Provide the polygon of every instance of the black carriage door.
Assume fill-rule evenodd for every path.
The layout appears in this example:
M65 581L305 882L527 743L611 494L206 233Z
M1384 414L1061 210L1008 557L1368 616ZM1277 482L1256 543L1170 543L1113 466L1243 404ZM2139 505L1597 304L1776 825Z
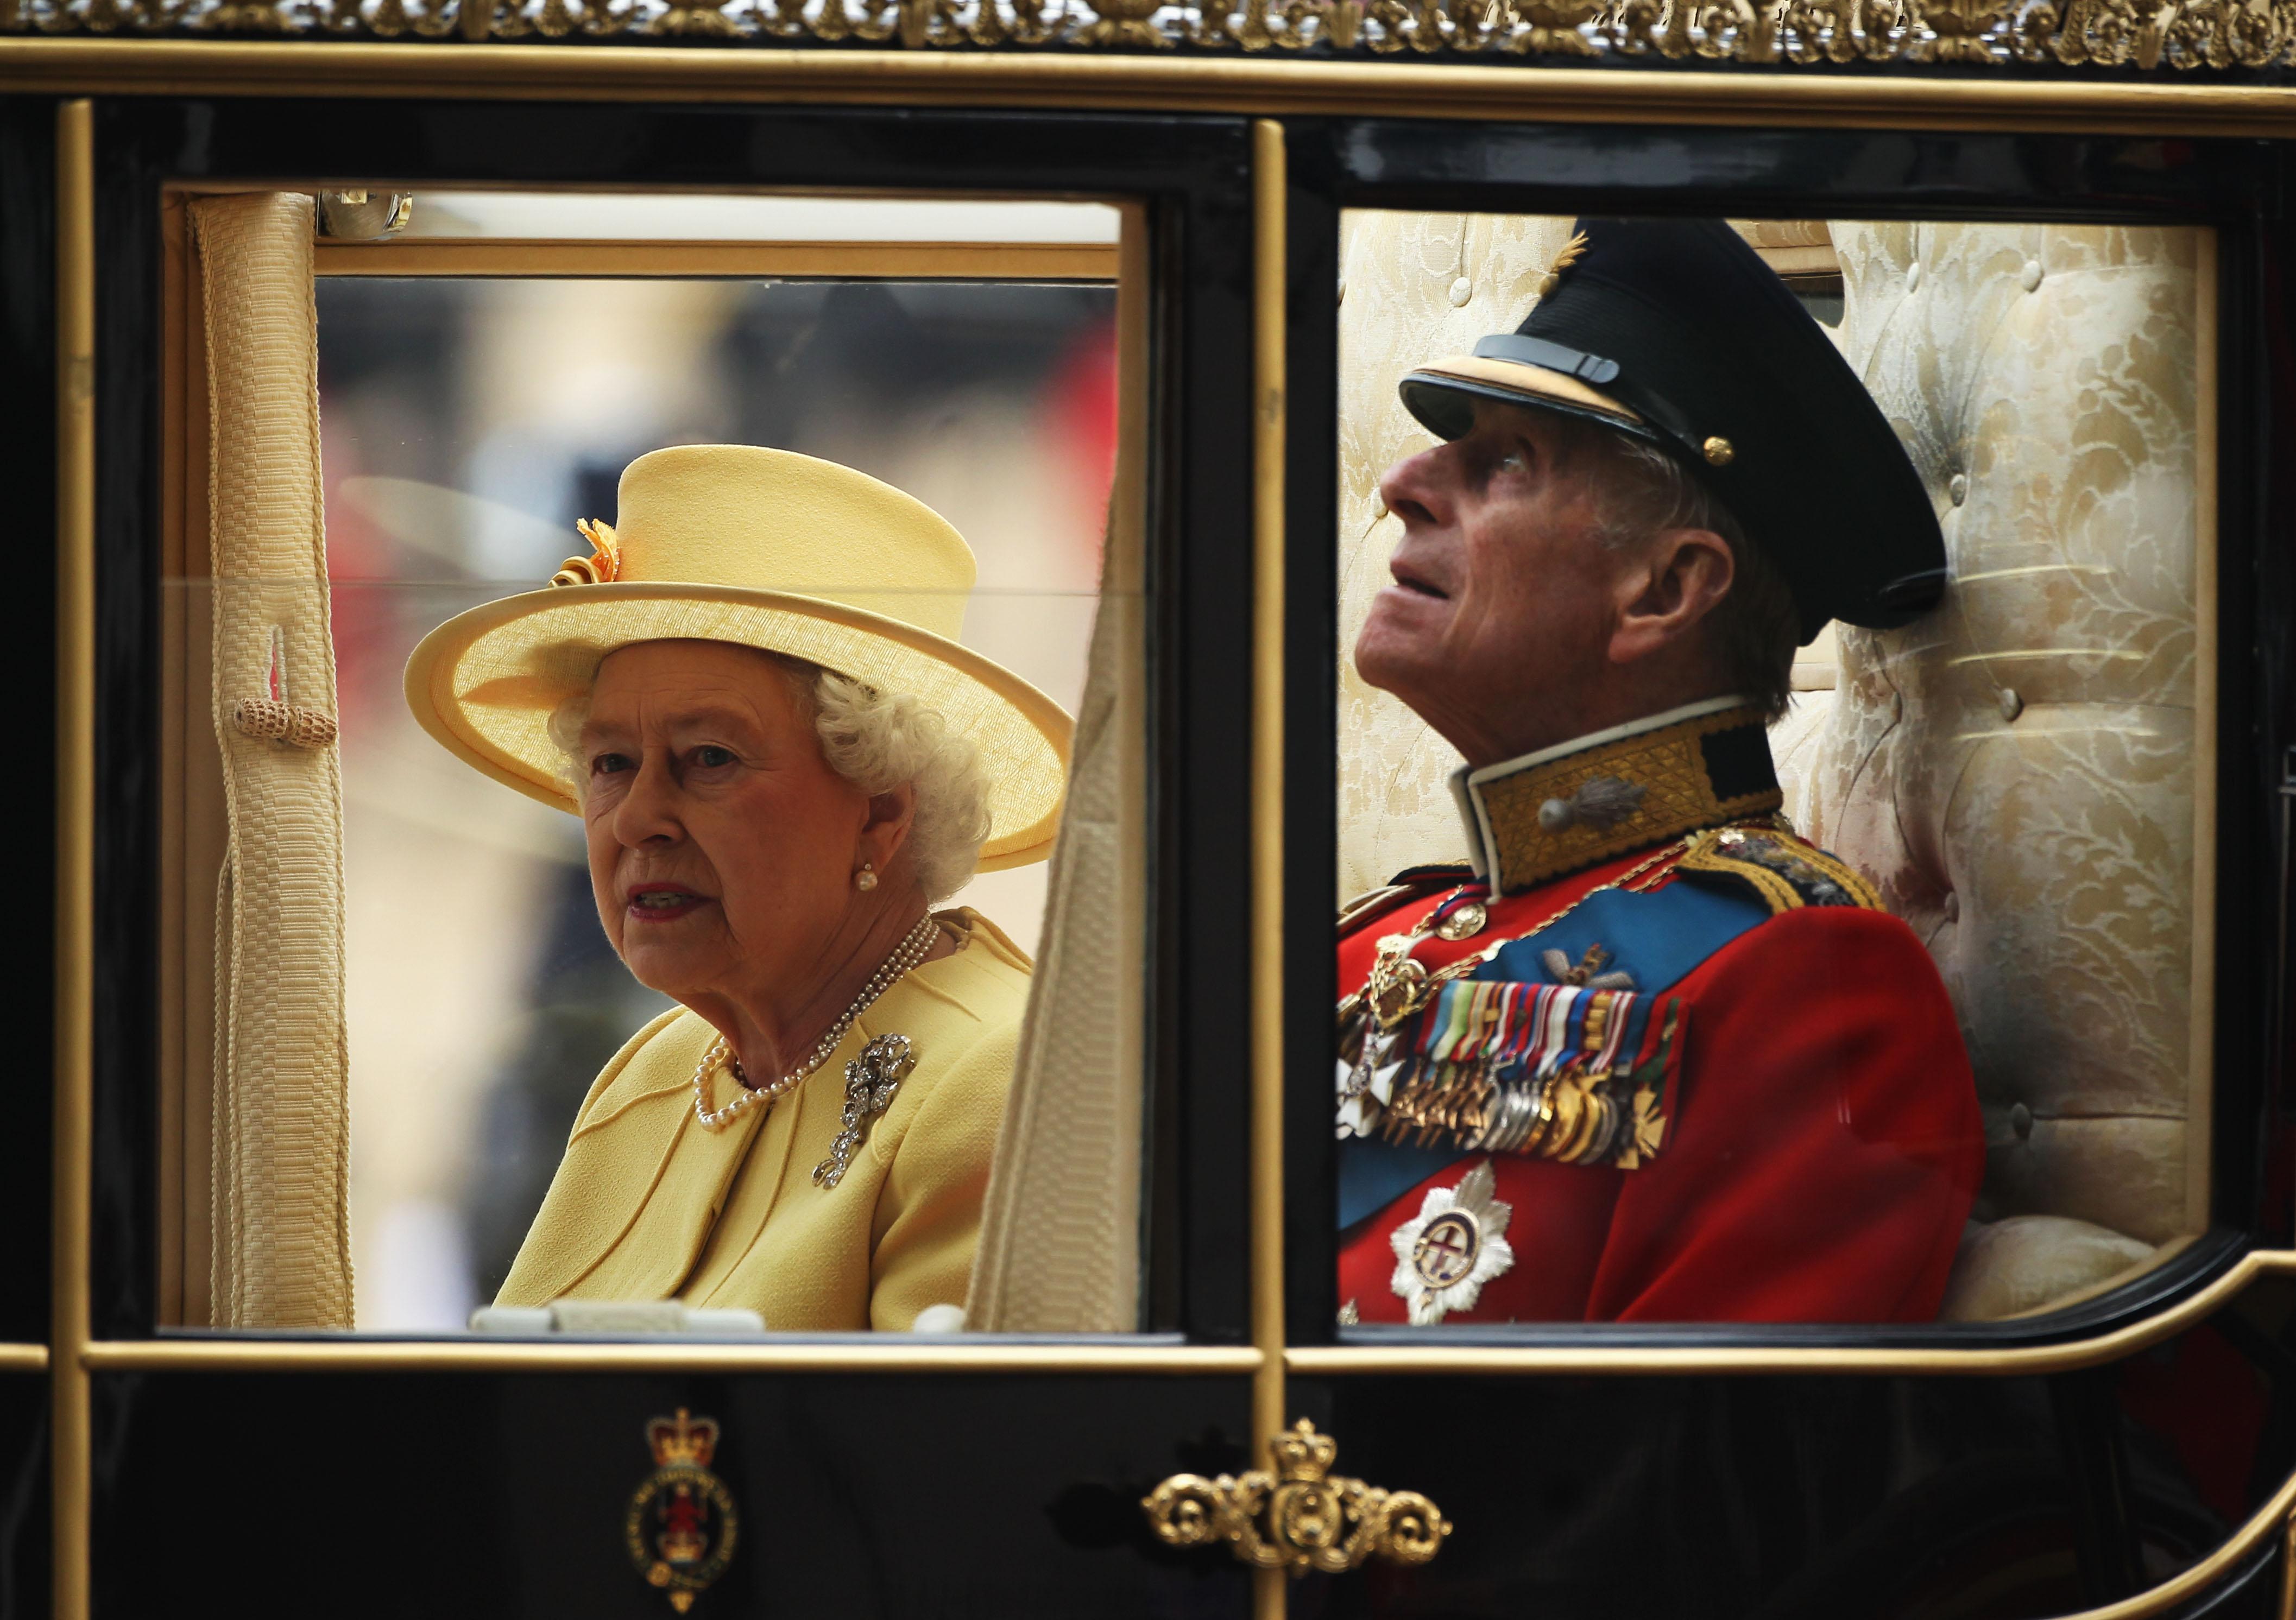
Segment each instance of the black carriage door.
M2283 1615L2281 1547L2289 1506L2286 1196L2268 1162L2281 769L2285 716L2284 343L2270 314L2285 258L2276 150L2072 136L1395 121L1290 123L1287 798L1287 1410L1335 1443L1334 1475L1428 1498L1450 1529L1431 1563L1305 1578L1294 1608L1340 1616ZM1381 476L1439 443L1396 397L1412 366L1461 368L1478 340L1513 331L1575 259L1582 218L1723 219L1794 292L1898 430L1939 515L1953 569L1945 607L1902 632L1832 627L1794 655L1792 707L1770 733L1795 829L1865 873L1928 949L1956 1004L1983 1121L1983 1167L1943 1297L1899 1321L1494 1321L1454 1295L1439 1326L1393 1326L1438 1262L1408 1240L1479 1157L1464 1148L1383 1216L1339 1209L1332 1006L1360 987L1332 971L1330 908L1417 866L1420 908L1470 880L1445 745L1349 656L1403 534ZM1512 1266L1553 1264L1581 1240L1514 1215ZM1816 1236L1851 1213L1784 1191L1777 1207ZM1693 1129L1700 1070L1691 1068L1674 1128ZM1414 1069L1446 1084L1430 1025ZM2119 907L2140 888L2155 905L2140 929ZM1719 291L1691 330L1736 318ZM2111 630L2088 609L2109 596L2128 615Z
M12 454L58 457L60 877L56 1332L6 1382L29 1395L47 1365L53 1416L9 1408L35 1459L20 1479L16 1598L41 1608L37 1503L53 1508L55 1613L127 1616L218 1604L261 1613L1243 1615L1250 1578L1226 1559L1165 1548L1138 1503L1168 1474L1245 1467L1254 1431L1245 1210L1250 812L1235 764L1250 752L1253 586L1250 128L1235 119L743 107L161 98L12 103L6 153L12 380L28 398L62 386L54 439L29 431ZM1086 1227L1115 1232L1126 1280L1093 1330L1036 1332L1024 1305L987 1332L781 1333L694 1319L480 1323L592 1073L643 1019L550 826L472 811L438 759L401 752L395 668L423 625L548 574L635 452L701 438L793 447L971 503L981 575L966 634L1116 739L1121 904L1087 892L1030 943L1049 967L1062 929L1114 953L1122 978L1081 1032L1128 1063L1138 1170L1029 1205L1006 1253L1021 1272ZM227 585L208 579L208 501L253 407L218 379L254 285L210 276L216 201L271 195L314 222L313 283L321 470L332 651L275 630L263 699L323 711L331 657L340 695L351 1060L347 1296L282 1327L247 1315L264 1255L233 1222L272 1187L217 1141L216 953L210 657ZM1049 913L1043 878L985 875L980 908L1016 933ZM39 1339L32 1261L7 1292ZM27 632L28 713L51 646ZM480 937L515 944L514 970L470 950ZM29 1149L9 1196L47 1182ZM287 1157L340 1150L313 1127Z

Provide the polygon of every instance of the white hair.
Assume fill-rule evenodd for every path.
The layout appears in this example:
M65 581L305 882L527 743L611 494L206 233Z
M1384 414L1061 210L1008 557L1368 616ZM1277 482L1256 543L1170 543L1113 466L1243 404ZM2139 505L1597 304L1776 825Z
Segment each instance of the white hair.
M809 709L824 760L836 773L866 795L881 794L906 783L913 786L915 804L905 847L929 903L946 899L970 880L991 825L988 789L974 743L952 730L939 711L908 695L887 692L816 665L768 654ZM547 734L564 757L563 775L579 803L586 793L588 770L581 751L581 733L590 714L593 690L586 687L561 702L548 717Z
M1784 576L1720 501L1681 461L1653 443L1617 430L1566 418L1565 444L1587 451L1599 503L1595 538L1608 550L1629 549L1669 528L1701 528L1719 536L1731 551L1734 580L1709 619L1707 633L1734 691L1753 700L1773 722L1787 712L1794 650L1801 640L1797 604Z

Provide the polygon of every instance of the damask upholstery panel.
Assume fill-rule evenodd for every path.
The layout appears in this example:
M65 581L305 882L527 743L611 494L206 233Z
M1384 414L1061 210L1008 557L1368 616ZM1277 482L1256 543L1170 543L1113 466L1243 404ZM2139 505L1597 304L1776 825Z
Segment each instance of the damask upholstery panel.
M2195 1085L2193 943L2199 526L2195 233L2099 227L1836 223L1833 231L1846 283L1841 345L1905 440L1931 494L1947 538L1953 583L1940 609L1896 633L1839 627L1837 693L1796 757L1803 829L1861 868L1926 941L1954 996L1977 1076L1990 1152L1979 1221L2046 1215L2084 1224L2010 1243L1972 1233L1948 1313L2044 1290L2087 1286L2095 1267L2128 1264L2127 1241L2158 1246L2189 1230L2202 1145L2187 1130Z
M1405 866L1464 858L1464 841L1446 778L1461 762L1456 753L1398 700L1365 684L1355 672L1350 651L1376 593L1390 582L1386 567L1402 530L1379 497L1378 482L1387 467L1437 441L1401 406L1396 382L1410 367L1433 356L1467 352L1482 336L1517 326L1535 299L1538 282L1571 234L1571 221L1557 217L1350 210L1343 216L1340 299L1339 895L1342 898L1376 887Z

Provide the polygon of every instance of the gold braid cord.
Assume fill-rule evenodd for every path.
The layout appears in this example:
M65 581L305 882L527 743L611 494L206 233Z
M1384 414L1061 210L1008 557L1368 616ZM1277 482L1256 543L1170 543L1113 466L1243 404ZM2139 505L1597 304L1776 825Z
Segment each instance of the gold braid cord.
M1434 1558L1452 1527L1430 1499L1414 1492L1390 1492L1330 1472L1337 1445L1304 1419L1272 1441L1277 1474L1254 1469L1239 1476L1177 1475L1164 1480L1141 1504L1159 1539L1178 1548L1229 1544L1238 1560L1256 1567L1287 1569L1294 1577L1311 1570L1341 1573L1377 1556L1402 1565L1423 1564Z
M596 38L854 43L898 49L1066 45L1464 56L1643 57L1775 65L1887 61L1986 65L2031 63L2176 70L2278 67L2296 58L2296 0L1246 0L1241 9L1145 0L0 0L0 33L251 35L456 40Z

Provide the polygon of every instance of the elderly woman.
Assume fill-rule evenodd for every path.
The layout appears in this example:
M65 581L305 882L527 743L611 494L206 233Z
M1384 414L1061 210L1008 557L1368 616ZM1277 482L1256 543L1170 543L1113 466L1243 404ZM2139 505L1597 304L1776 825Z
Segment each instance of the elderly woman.
M957 642L974 560L955 529L909 496L847 468L768 448L703 445L660 450L632 462L620 481L619 526L581 525L594 549L537 591L467 611L426 637L407 667L407 698L426 730L479 770L583 817L593 889L605 933L636 978L682 1004L637 1032L597 1078L497 1303L537 1305L565 1297L756 1309L774 1330L908 1329L926 1306L963 1302L1031 964L994 926L970 910L930 911L978 871L1043 858L1058 817L1069 719L1040 692Z

